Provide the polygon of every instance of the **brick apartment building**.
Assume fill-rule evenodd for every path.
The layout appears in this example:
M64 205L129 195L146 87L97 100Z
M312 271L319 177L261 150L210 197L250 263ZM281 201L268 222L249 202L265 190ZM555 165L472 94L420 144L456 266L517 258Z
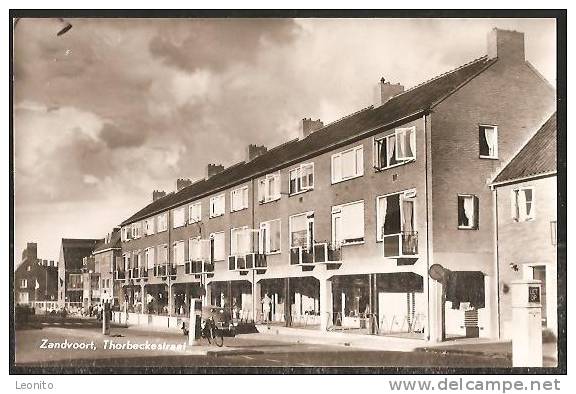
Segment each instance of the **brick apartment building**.
M98 243L93 252L92 257L94 266L93 271L98 280L96 284L98 291L98 297L96 301L99 302L105 299L112 301L112 305L119 305L119 299L123 299L122 287L119 282L114 280L114 274L117 261L121 257L120 228L114 228L112 232L107 234L105 238L102 242Z
M60 254L58 265L58 303L60 307L66 306L71 307L81 307L83 302L84 290L84 282L83 273L85 269L84 262L84 258L90 257L97 244L103 240L99 239L74 239L62 238Z
M14 292L16 304L27 305L42 309L46 307L46 302L51 303L57 301L57 274L58 270L56 262L51 260L41 259L37 257L37 243L27 243L27 247L22 253L22 259L14 274Z
M482 337L498 337L498 285L495 249L494 201L489 184L555 109L555 91L524 58L524 33L494 29L489 35L487 55L405 91L401 85L380 81L377 103L330 124L304 118L301 137L271 149L250 145L247 160L227 168L210 163L206 178L165 196L156 192L154 201L121 223L122 263L117 266L116 278L123 287L130 310L147 313L152 320L155 315L185 316L191 298L205 293L204 302L229 307L236 318L260 321L267 320L293 326L315 326L320 330L334 329L361 330L377 321L380 334L414 337L436 341L448 336L467 335L469 325ZM439 264L453 273L445 287L427 275L432 264Z
M554 113L494 179L492 186L496 204L497 226L497 254L500 291L499 308L501 319L500 332L502 338L511 339L514 334L514 327L512 317L510 285L511 281L521 279L537 279L543 281L541 294L543 327L558 335L557 314L557 176L556 148L557 144L556 113Z

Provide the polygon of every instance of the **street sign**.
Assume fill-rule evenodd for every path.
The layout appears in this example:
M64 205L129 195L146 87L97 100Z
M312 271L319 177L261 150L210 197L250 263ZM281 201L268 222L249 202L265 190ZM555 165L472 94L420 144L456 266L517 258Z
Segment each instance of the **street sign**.
M540 287L538 286L528 286L528 302L533 303L539 303L541 302L540 291Z

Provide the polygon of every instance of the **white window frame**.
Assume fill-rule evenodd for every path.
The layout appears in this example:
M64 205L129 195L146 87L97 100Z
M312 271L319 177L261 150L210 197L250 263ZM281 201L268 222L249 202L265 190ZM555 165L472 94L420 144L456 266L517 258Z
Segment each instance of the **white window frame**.
M415 125L410 127L398 128L392 132L380 137L374 137L372 145L373 149L373 167L378 171L380 171L409 163L416 160L417 149L416 145L417 131ZM412 131L415 140L413 149L412 151L413 155L408 157L399 157L399 136L403 135L405 136L407 131ZM388 147L389 141L393 140L395 145L394 154L395 163L389 165L390 159L389 157L386 165L382 166L380 162L380 153L378 147L379 143L385 139Z
M296 246L292 244L292 218L300 216L305 215L307 220L307 230L306 228L307 234L306 244L308 247L311 243L311 236L313 242L315 239L315 234L309 234L308 229L309 231L309 224L310 222L314 223L315 219L314 218L314 211L308 211L292 215L290 215L288 219L289 229L288 236L289 234L289 247L292 248ZM315 233L315 223L313 226L313 230Z
M413 224L414 230L418 228L417 217L417 208L416 189L406 189L406 190L384 194L376 197L376 242L383 242L384 236L382 230L383 222L381 222L380 206L379 201L382 198L386 198L393 195L399 195L400 201L400 232L405 231L404 227L404 211L402 208L402 204L403 198L412 199L413 203Z
M177 228L185 226L186 222L186 211L185 207L179 207L172 210L172 224L174 229ZM177 222L176 219L176 215L177 213L182 215L182 217L181 221Z
M332 184L340 183L341 182L360 177L364 175L364 162L363 145L360 145L353 147L334 154L331 157L331 178ZM346 177L342 176L343 169L342 166L342 156L347 153L353 151L354 153L354 158L355 164L354 175ZM340 174L336 174L335 163L334 165L336 159L340 160ZM361 156L362 158L361 162L360 171L358 171L358 152L361 152Z
M244 252L240 253L239 253L237 240L234 249L233 246L233 242L234 236L236 232L240 232L241 233L246 232L250 229L249 228L248 226L242 226L240 227L231 228L230 230L230 234L229 245L230 255L242 255L246 254ZM247 254L251 251L246 251ZM252 242L252 240L249 241Z
M216 245L214 242L214 262L217 261L222 261L226 260L226 249L225 236L225 232L223 231L218 231L210 234L209 238L210 240L215 239L217 233L218 234L222 234L223 238L222 245L223 250L222 253L222 258L217 260L216 255L217 257L216 249Z
M188 239L188 260L186 261L198 261L202 259L201 242L200 244L201 238L200 236L195 236L197 237L192 237ZM193 259L192 252L192 242L196 243L198 248L200 248L199 253L198 253L200 258L198 259Z
M306 192L314 189L314 165L313 161L308 163L304 163L290 170L289 169L288 184L288 188L290 196ZM308 179L304 175L304 168L312 168L312 185L308 184ZM295 184L296 190L291 190L292 174L295 174ZM306 186L303 186L306 179Z
M188 208L189 214L188 223L192 224L193 223L201 222L202 218L202 204L201 201L190 204Z
M156 261L155 257L156 255L156 251L154 247L149 247L145 249L144 248L145 264L146 270L153 269L154 266L156 266ZM150 260L152 260L152 264L150 264ZM150 255L152 253L152 259Z
M241 187L231 190L230 195L230 211L235 212L243 210L249 208L249 203L248 186L246 185ZM240 192L242 200L240 206L235 206L235 197Z
M170 264L169 263L169 257L168 244L161 244L156 246L155 258L155 262L156 266L161 266ZM163 250L166 250L166 257L165 261L161 261L162 254L163 253L159 252Z
M224 193L217 195L210 198L210 213L209 217L214 218L222 216L225 214L225 193ZM222 201L221 211L216 212L217 204L216 206L216 201L221 199Z
M523 222L532 221L536 218L535 211L535 186L522 186L511 189L511 207L512 211L511 213L512 219L516 222ZM527 215L526 211L527 205L520 207L520 203L518 199L519 193L525 190L531 190L532 194L530 215ZM524 209L524 212L521 212L521 209Z
M143 230L144 236L154 235L155 231L155 217L153 217L146 219L144 222L144 228Z
M260 223L259 230L260 230L259 235L259 250L265 254L268 255L280 254L282 249L282 223L280 218L274 219L263 222ZM270 230L271 226L271 222L276 222L274 221L279 221L280 237L278 245L279 245L278 250L272 251L270 250L271 240L271 234ZM264 228L266 231L267 237L265 240L263 237L264 231L263 233Z
M142 228L142 222L138 221L140 222L133 223L132 226L132 236L134 239L138 239L141 238Z
M159 214L157 220L157 233L163 232L168 230L168 214L169 213L166 212Z
M268 174L259 180L258 185L259 188L258 193L258 200L260 204L266 203L279 200L281 197L281 176L279 172ZM269 185L271 182L275 183L277 189L274 195L268 195Z
M359 200L347 203L334 206L332 206L331 213L331 234L333 246L334 245L338 244L343 246L348 245L354 245L366 243L365 242L366 233L365 228L365 204L364 200ZM342 208L351 205L358 204L362 203L363 207L362 214L363 229L362 240L347 242L344 240L337 241L335 235L335 229L334 222L337 217L342 218Z
M28 287L28 283L27 279L21 279L20 286L20 288L26 288Z
M498 148L498 139L499 141L498 134L498 126L494 125L486 124L479 124L478 127L478 132L480 132L481 128L492 128L494 131L495 142L493 155L482 155L480 152L480 141L478 141L479 145L479 157L482 159L498 159L498 153L499 155ZM480 138L480 135L477 136Z
M479 199L476 195L472 194L459 193L457 196L458 200L461 197L465 199L467 198L471 198L473 202L473 207L475 218L474 216L475 222L471 225L465 226L460 224L458 219L458 229L465 230L479 230L479 206L477 206L479 203ZM457 219L459 214L459 206L457 201Z
M175 266L181 266L185 265L186 259L187 261L185 253L186 251L185 241L183 240L177 240L172 243L172 260L173 258L172 265ZM182 249L182 254L180 262L176 260L177 257L176 248L181 245Z

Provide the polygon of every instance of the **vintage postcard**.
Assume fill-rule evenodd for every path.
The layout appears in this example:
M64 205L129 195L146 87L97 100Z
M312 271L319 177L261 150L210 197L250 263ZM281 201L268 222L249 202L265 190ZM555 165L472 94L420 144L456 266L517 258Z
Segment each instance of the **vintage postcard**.
M171 14L164 11L100 13L14 11L12 21L11 97L13 154L12 347L11 371L15 373L201 373L401 373L405 372L560 373L566 372L566 165L565 56L566 12L559 11L481 15L402 13L344 14L241 11Z

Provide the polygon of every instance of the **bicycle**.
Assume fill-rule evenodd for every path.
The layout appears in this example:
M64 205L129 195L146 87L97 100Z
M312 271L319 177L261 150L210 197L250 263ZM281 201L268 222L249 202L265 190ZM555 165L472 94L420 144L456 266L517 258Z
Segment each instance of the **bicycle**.
M223 335L222 330L219 329L212 318L208 318L210 319L205 320L204 325L201 331L201 337L207 339L208 343L210 344L214 343L216 346L221 347L223 346Z

